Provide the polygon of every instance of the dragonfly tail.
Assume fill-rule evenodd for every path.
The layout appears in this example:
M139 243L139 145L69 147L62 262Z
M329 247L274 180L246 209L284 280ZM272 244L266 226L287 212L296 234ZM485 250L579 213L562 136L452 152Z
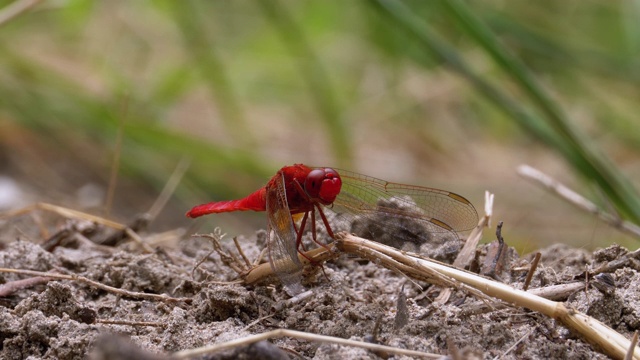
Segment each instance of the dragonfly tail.
M218 213L238 211L266 211L266 203L264 197L264 190L261 189L242 199L235 200L212 202L196 206L186 213L186 216L190 218L194 218L209 214Z

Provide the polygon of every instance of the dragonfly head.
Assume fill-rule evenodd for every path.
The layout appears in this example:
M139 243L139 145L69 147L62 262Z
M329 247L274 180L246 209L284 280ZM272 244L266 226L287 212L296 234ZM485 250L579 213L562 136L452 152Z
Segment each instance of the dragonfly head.
M304 189L311 199L317 200L324 205L328 205L332 204L339 193L341 189L342 182L340 176L334 169L328 168L318 168L310 171L305 180Z

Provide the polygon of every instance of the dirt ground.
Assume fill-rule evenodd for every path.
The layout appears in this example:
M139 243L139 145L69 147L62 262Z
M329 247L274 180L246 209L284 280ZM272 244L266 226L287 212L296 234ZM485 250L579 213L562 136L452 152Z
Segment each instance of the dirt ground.
M543 359L603 359L608 358L554 320L523 308L495 307L458 290L445 305L433 303L441 289L425 283L416 284L403 276L369 261L346 256L324 264L324 275L320 270L306 279L304 285L313 291L313 296L282 306L289 297L277 281L252 286L219 283L237 279L237 274L222 262L209 241L174 232L162 234L140 234L154 246L148 253L136 242L114 235L115 231L95 224L35 212L2 220L0 224L0 267L79 275L106 285L135 292L190 299L181 301L136 298L107 291L78 280L54 280L11 273L0 273L0 359L165 359L177 351L231 340L280 328L370 342L462 358ZM628 337L640 327L638 262L634 260L620 266L611 273L615 288L589 285L564 299L566 305L594 317ZM210 359L398 359L408 357L285 337L199 357ZM593 253L560 245L541 250L542 260L533 278L531 288L564 283L578 278L585 270L621 257L627 250L614 246ZM521 288L526 272L519 268L528 264L533 256L520 257L510 250L504 272L497 275L505 282ZM440 261L452 262L463 242L450 239L421 250ZM266 244L265 232L261 231L248 238L239 238L247 258L255 259ZM222 240L225 247L234 249L232 239L227 237ZM482 263L486 245L478 250L478 263ZM491 238L492 231L486 230L485 237ZM15 283L30 277L33 281Z

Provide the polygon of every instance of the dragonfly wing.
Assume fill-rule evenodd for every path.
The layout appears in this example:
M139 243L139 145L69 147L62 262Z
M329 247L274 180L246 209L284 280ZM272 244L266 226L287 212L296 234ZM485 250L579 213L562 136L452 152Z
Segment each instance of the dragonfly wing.
M368 231L373 235L384 233L400 235L404 240L411 239L419 243L431 240L434 235L441 236L451 235L457 237L456 233L469 230L476 226L478 219L477 212L471 203L462 196L447 191L431 188L394 183L363 175L343 170L337 170L342 180L342 188L334 204L333 212L350 214L355 220L365 218L373 225Z
M266 190L266 211L268 216L269 258L272 269L278 276L284 285L287 292L292 296L302 293L305 289L301 284L302 274L303 267L297 255L296 238L296 234L287 199L284 182L284 175L282 178L274 182L274 186L269 186Z

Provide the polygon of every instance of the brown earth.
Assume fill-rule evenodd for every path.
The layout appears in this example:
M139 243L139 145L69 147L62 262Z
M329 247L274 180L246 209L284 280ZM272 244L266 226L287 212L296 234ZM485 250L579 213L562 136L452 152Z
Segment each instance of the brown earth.
M80 281L37 279L17 289L15 281L31 277L12 273L0 273L0 359L128 359L159 359L169 357L172 352L231 340L280 328L284 328L354 340L373 341L390 346L446 355L456 351L460 358L545 359L603 359L608 358L554 320L523 308L493 307L458 290L445 305L433 303L441 289L425 283L416 284L401 275L365 260L344 256L325 264L324 269L307 278L303 285L314 292L312 296L285 306L277 306L289 298L278 281L252 286L218 283L237 279L237 274L222 262L206 239L167 233L153 252L144 252L136 242L111 237L115 245L101 245L114 231L103 227L36 212L4 220L0 225L0 267L80 275L103 284L135 292L191 299L187 301L142 299L115 294ZM565 299L567 306L592 316L628 337L640 327L638 263L633 260L610 274L615 282L615 291L589 285ZM208 359L278 359L282 358L327 359L398 359L407 357L336 345L318 343L286 337L201 357ZM541 250L542 260L530 287L538 287L570 281L590 267L622 257L628 250L615 246L592 253L558 244ZM521 288L526 273L516 267L527 265L532 256L519 257L510 250L504 273L497 275L504 281ZM449 239L422 251L441 261L452 262L462 242ZM239 239L249 259L255 259L265 245L265 232L261 231L247 239ZM141 236L152 243L158 239L158 233ZM478 253L478 263L482 263L485 246ZM232 250L232 240L225 238L223 244ZM111 324L107 321L130 321L126 324ZM398 315L407 315L406 325Z

